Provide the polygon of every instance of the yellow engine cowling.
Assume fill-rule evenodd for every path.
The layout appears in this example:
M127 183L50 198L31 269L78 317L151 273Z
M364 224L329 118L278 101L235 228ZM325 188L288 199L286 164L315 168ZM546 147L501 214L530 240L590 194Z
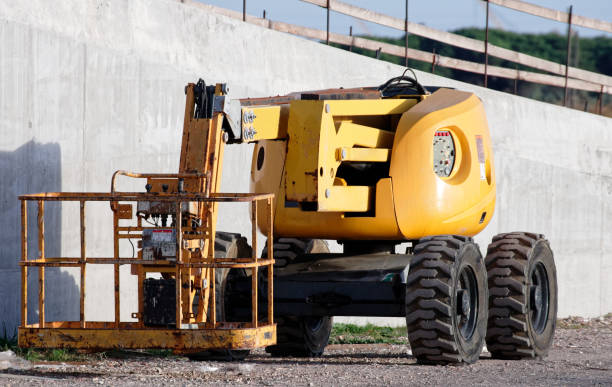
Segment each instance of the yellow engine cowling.
M276 196L274 231L276 236L335 239L405 240L440 234L475 235L487 225L493 214L495 203L495 184L492 153L487 121L481 101L471 93L447 89L440 89L429 96L392 103L381 99L362 101L293 101L289 103L286 138L259 141L254 148L251 181L251 192L274 192ZM381 164L371 186L353 185L341 176L341 164L364 161ZM259 210L259 228L265 233L267 214ZM435 163L446 162L448 176L434 168ZM438 152L442 145L446 159L434 156L434 148ZM435 143L440 134L448 137ZM449 166L449 154L454 162Z

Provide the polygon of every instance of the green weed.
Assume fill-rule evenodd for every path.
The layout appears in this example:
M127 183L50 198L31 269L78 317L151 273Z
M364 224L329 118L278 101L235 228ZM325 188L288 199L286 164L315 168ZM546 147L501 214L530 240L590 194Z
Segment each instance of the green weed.
M370 324L363 326L359 326L352 324L343 324L339 323L333 325L330 337L329 344L375 344L379 343L394 344L404 344L408 342L407 335L405 327L383 327Z

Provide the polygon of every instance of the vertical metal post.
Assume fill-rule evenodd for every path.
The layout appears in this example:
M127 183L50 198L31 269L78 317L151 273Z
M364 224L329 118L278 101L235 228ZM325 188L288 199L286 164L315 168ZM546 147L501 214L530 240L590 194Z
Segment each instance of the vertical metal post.
M519 76L518 65L519 64L515 65L516 73L514 80L514 95L517 95L518 89L518 84Z
M435 73L436 61L436 52L435 47L432 52L432 58L431 73L433 74Z
M265 21L266 17L266 11L264 8L263 13L263 18Z
M251 274L252 276L251 282L252 288L252 327L255 328L258 326L258 267L253 265ZM257 262L257 207L258 201L254 200L252 203L252 211L251 215L252 227L252 258L253 262Z
M603 99L603 95L604 85L601 85L599 96L598 105L598 114L602 115Z
M209 288L209 303L208 310L211 311L210 316L211 316L210 321L206 322L214 329L217 323L216 306L216 277L215 279L216 271L215 267L208 269L210 283ZM214 247L215 245L215 233L211 232L209 238L209 258L208 263L216 263ZM224 303L224 300L220 300L220 303ZM209 203L210 205L214 205L214 203Z
M114 303L115 325L116 328L119 328L120 318L120 271L119 264L113 264L114 282ZM119 225L119 218L118 211L115 211L113 216L114 220L114 259L117 260L119 259L119 233L118 229Z
M514 95L517 95L518 91L518 78L515 78L514 81Z
M408 67L408 49L409 45L408 32L408 14L409 0L406 0L405 3L405 54L405 67Z
M45 328L45 266L39 266L39 328ZM39 259L44 260L45 259L44 254L44 201L38 199L38 235L39 239L38 244L39 250Z
M352 52L353 48L353 28L351 25L349 28L349 36L351 37L350 42L351 42L349 47L349 51Z
M489 1L485 0L486 2L486 18L485 39L485 52L484 73L484 87L487 88L488 86L488 51L489 29Z
M175 217L175 226L177 245L177 249L175 281L175 285L176 315L175 319L176 323L176 329L181 329L183 313L182 312L182 275L183 253L182 217L182 202L175 202L177 206L177 211ZM214 307L212 313L215 313Z
M330 39L330 0L327 0L326 13L327 13L326 32L326 44L329 45Z
M267 259L272 260L274 255L273 254L273 198L267 198L268 210L268 238L267 243L268 251L268 255ZM268 264L268 323L273 325L273 303L273 264Z
M38 225L38 239L39 259L44 260L45 258L45 233L44 220L45 202L42 200L38 200L38 219L37 217Z
M81 199L80 204L80 235L81 247L80 258L81 262L80 269L80 324L81 328L86 328L85 315L85 297L86 275L86 234L85 211L85 201Z
M567 38L566 61L565 75L564 98L564 106L567 106L568 102L568 76L569 64L571 52L571 40L572 20L573 6L570 4L568 20Z
M243 0L243 22L247 21L246 20L246 0Z
M379 59L380 57L382 48L379 47L378 51L377 49L376 52L376 59Z
M27 218L27 201L22 199L21 202L21 259L24 263L28 259L27 244L27 233L28 229ZM28 270L27 266L22 266L21 269L21 326L27 326L27 281L28 277L27 276Z

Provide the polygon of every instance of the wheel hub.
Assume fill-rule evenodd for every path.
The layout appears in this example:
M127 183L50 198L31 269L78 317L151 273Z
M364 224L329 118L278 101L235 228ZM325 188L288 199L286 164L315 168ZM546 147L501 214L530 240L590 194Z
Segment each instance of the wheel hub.
M466 266L459 272L458 284L455 295L456 311L458 327L461 335L467 340L471 338L476 328L477 323L478 305L478 285L474 271L471 267Z
M539 334L543 332L547 324L550 295L550 289L548 275L544 266L541 262L537 262L534 266L531 276L530 295L530 302L529 302L531 321L535 332Z
M541 310L543 306L543 294L542 287L540 286L531 286L531 308L535 310Z
M470 297L469 293L465 290L464 289L460 289L457 293L457 313L462 316L469 316L471 309L470 301Z

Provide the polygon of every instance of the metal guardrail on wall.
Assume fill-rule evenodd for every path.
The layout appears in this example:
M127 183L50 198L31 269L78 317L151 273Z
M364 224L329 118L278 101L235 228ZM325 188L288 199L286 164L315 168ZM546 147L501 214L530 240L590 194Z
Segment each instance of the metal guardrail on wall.
M573 89L599 93L598 110L601 115L604 94L612 94L612 77L554 62L494 45L488 42L488 7L490 3L554 20L568 23L568 52L566 63L569 62L569 54L572 24L604 31L612 31L612 23L578 16L571 13L566 13L537 6L518 0L484 0L487 4L487 26L485 42L408 21L408 15L403 19L394 17L335 0L298 0L322 7L327 10L327 26L326 31L271 20L264 18L255 17L246 13L246 0L243 0L243 13L202 3L195 0L177 0L182 2L206 8L213 12L271 29L317 40L375 51L378 55L382 53L415 60L431 63L432 69L438 66L480 74L484 76L485 88L489 76L529 82L558 87L565 89L564 105L567 105L567 90ZM406 44L408 35L412 34L454 46L485 54L485 61L481 63L448 57L403 46L396 45L356 36L333 33L329 31L329 16L330 10L359 19L406 32ZM552 74L548 74L489 65L488 60L489 55Z

